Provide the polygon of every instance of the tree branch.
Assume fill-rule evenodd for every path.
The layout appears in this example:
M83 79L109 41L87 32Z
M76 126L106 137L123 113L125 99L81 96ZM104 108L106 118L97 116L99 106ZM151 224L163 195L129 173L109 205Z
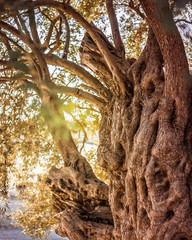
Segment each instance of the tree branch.
M30 7L34 7L47 6L55 8L70 15L78 22L79 22L90 35L93 40L96 44L98 48L103 56L113 75L114 82L117 86L117 93L119 96L122 92L122 96L125 97L127 93L125 92L127 92L126 83L125 85L126 78L120 71L116 64L116 60L112 54L111 54L102 38L101 38L95 29L91 24L87 22L87 20L83 18L83 16L70 6L67 3L63 2L63 3L51 0L42 0L40 1L25 1L25 5L21 6L23 8Z
M134 4L132 0L130 0L129 3L129 4L122 3L120 4L116 4L116 5L128 7L135 11L142 19L146 19L146 16L140 11L140 7L139 3L136 7Z
M10 64L10 62L5 60L0 60L0 65L7 66L7 68Z
M50 40L51 38L54 26L54 24L55 23L51 22L47 36L45 41L42 45L42 46L44 49L45 51L49 45Z
M27 29L24 21L21 16L21 15L18 10L16 11L17 13L18 18L23 30L28 38L30 38L30 35L28 29Z
M12 77L0 77L0 80L5 81L11 81L24 80L30 79L30 77L26 76L21 76L19 77L15 76L17 77L14 76Z
M99 95L98 91L94 88L84 84L80 84L81 87L90 91L92 91L96 93L98 95Z
M65 14L62 13L64 12L58 11L65 25L66 29L66 38L64 50L63 58L67 59L68 52L69 48L70 36L70 30L68 22L66 17Z
M190 24L192 24L192 21L189 21L185 19L178 19L174 22L176 23L183 22Z
M0 69L0 72L3 72L14 69L12 67L8 67L6 68Z
M29 20L30 27L33 39L33 40L36 44L40 46L41 45L39 37L37 30L36 21L35 22L34 8L33 10L32 8L28 10Z
M101 99L91 94L90 94L78 89L76 89L65 87L61 87L57 86L50 82L48 81L50 80L44 77L45 83L49 82L49 88L51 85L52 90L57 91L55 92L66 93L64 94L75 96L81 99L89 101L91 103L99 108L101 108L103 105ZM6 23L2 22L0 22L0 27L1 27L7 30L13 34L17 37L18 37L24 42L32 49L34 53L37 57L43 70L43 71L47 69L47 71L48 71L46 62L44 62L44 58L38 48L32 43L30 39L28 39L26 35L24 35L18 31L18 30ZM94 80L97 84L101 86L101 84L99 84L99 81L96 82L95 79ZM93 82L93 77L91 81Z
M66 109L65 112L67 112L73 119L80 127L84 134L83 142L81 147L79 151L81 153L83 149L88 138L87 133L83 125L70 111Z
M35 59L32 58L31 54L25 51L25 49L24 49L16 42L10 38L6 36L3 32L0 31L0 35L4 40L5 38L5 44L7 48L8 52L12 51L12 49L9 43L10 42L14 45L20 50L21 50L26 57L26 60L20 60L18 63L18 59L11 59L11 55L10 57L10 61L6 61L7 66L9 66L9 69L16 69L15 67L19 65L19 63L21 63L28 62L30 66L31 61L30 63L31 59L33 63L36 68L37 71L39 71L39 68L37 64ZM34 77L35 80L36 76L37 75L34 75L33 66L30 72ZM3 63L2 61L2 65L4 65Z
M95 109L90 107L90 108L83 107L76 105L77 108L85 110L93 111L99 113L101 113L99 111Z
M2 21L0 21L0 28L1 26L4 30L5 29L15 36L23 41L29 47L30 47L33 53L37 58L39 63L40 68L39 69L39 74L40 74L39 79L40 83L42 80L43 82L50 81L49 71L48 70L47 65L44 58L42 53L39 48L35 45L31 39L27 37L28 36L24 34L12 26Z
M0 31L0 36L14 44L18 49L25 53L27 53L20 45L13 40L7 36L6 37L6 33L5 35L4 33ZM6 49L9 51L9 48Z
M34 65L36 69L36 70L39 74L40 75L41 75L39 66L38 65L36 61L32 56L32 55L23 49L20 45L10 38L5 35L5 34L0 31L0 36L14 44L20 51L21 49L21 53L22 51L26 57L26 59L30 65L31 62L31 60ZM34 75L33 67L31 73L34 77L35 80L37 76L36 75L35 73ZM11 65L11 63L9 60L9 65ZM15 61L13 62L12 60L12 66ZM9 52L9 48L8 46L8 50ZM14 68L13 65L12 68Z
M105 0L107 10L110 22L113 38L115 46L117 50L121 57L125 58L125 50L124 45L121 38L120 34L119 27L117 19L113 6L113 0Z
M14 19L16 24L19 31L22 32L22 29L20 24L17 18L17 15L15 13Z
M52 35L53 29L54 27L57 33L57 31L58 31L55 25L55 24L59 18L57 17L53 20L50 19L49 16L47 16L43 11L42 12L40 8L38 8L40 13L47 18L50 22L51 23L49 28L47 36L45 41L42 45L42 49L43 47L45 51L49 45L50 40Z
M54 93L64 93L66 95L73 96L83 100L87 101L95 106L100 109L104 106L104 102L98 97L92 94L85 92L82 90L77 88L73 88L64 86L59 86L51 82L45 85L46 86L41 86L42 90L44 87L44 89Z
M63 67L67 69L74 74L80 78L86 83L96 89L101 97L108 101L110 100L111 96L111 94L109 90L105 87L102 84L98 79L94 77L88 72L80 66L75 63L68 60L64 59L52 54L51 55L47 54L46 53L45 58L47 63L53 65L55 65Z
M163 56L165 68L165 83L164 94L167 101L175 101L177 111L176 113L177 117L177 121L181 128L183 128L188 120L187 118L183 120L183 116L189 116L190 102L191 96L190 89L191 81L190 83L189 69L184 47L182 39L176 26L174 22L172 14L170 10L168 0L155 1L153 0L140 0L143 8L147 16L147 19L154 33L160 47Z
M18 78L12 77L0 77L0 83L4 83L14 81L19 81L25 84L29 84L32 83L26 80L29 78L25 77L16 77Z
M88 178L95 180L96 178L90 165L84 157L80 155L72 137L70 129L67 127L65 117L64 119L63 110L61 113L60 104L64 104L59 101L59 100L56 94L51 94L49 91L49 99L42 107L42 114L45 120L59 149L64 161L64 165L65 167L69 167Z

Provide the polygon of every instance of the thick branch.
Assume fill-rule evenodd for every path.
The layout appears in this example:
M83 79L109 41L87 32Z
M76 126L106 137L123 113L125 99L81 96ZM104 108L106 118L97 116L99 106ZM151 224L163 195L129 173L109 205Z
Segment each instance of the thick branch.
M110 22L111 26L112 33L115 46L117 50L121 57L125 57L125 52L124 45L121 38L120 34L119 27L117 19L113 6L113 0L105 0L106 4L106 6Z
M86 32L81 44L81 46L79 50L80 53L81 63L82 64L90 69L97 75L101 78L101 79L114 95L118 95L117 90L118 92L118 87L116 83L113 78L112 74L105 61L105 60L99 50L95 43L88 33ZM96 30L105 43L107 47L116 60L116 64L122 73L125 74L127 70L123 67L129 68L133 61L129 59L125 60L125 59L122 60L126 63L122 65L122 62L117 55L116 50L111 43L107 40L105 35L98 29L96 27ZM132 85L128 80L126 83L126 92L129 97L133 96L132 95Z
M67 69L74 74L80 78L86 83L94 88L98 91L100 96L107 100L107 99L110 100L111 96L110 91L102 85L102 84L98 79L94 77L88 72L84 69L75 63L68 60L64 59L52 54L46 54L45 57L47 63L53 65L55 65L63 67Z
M72 138L70 131L65 124L64 115L59 113L60 106L57 103L57 97L53 95L50 99L50 104L47 105L45 111L45 119L54 138L64 160L64 166L61 170L54 167L50 170L47 182L52 191L54 210L59 213L57 217L59 221L59 226L56 231L60 236L67 237L71 239L88 239L92 240L99 239L113 240L113 221L108 199L108 186L96 178L89 164L84 157L79 154L76 146ZM54 124L54 119L59 119L59 126Z
M94 42L95 42L104 58L112 73L115 84L117 84L118 94L122 93L122 97L126 95L126 90L125 77L119 70L119 69L116 64L114 57L110 52L104 42L95 29L91 24L87 22L87 20L83 18L83 16L70 6L66 3L62 3L51 0L42 0L40 1L27 1L25 2L27 6L32 7L47 6L55 8L70 15L78 22L79 22L90 35Z
M164 92L166 99L168 99L176 102L176 114L179 125L183 128L185 126L187 119L183 119L182 115L188 116L188 114L191 96L190 95L190 86L189 69L184 47L181 37L175 24L173 18L172 14L169 7L168 0L157 1L151 0L140 0L143 8L147 16L147 20L152 28L156 38L158 42L163 56L165 68L165 88Z
M160 46L165 63L166 66L166 70L171 71L176 71L180 76L189 74L188 64L182 40L177 28L174 22L172 14L169 8L168 1L164 0L155 3L155 1L151 0L141 0L141 3L147 15L147 19L153 30ZM180 82L172 82L172 91L174 87L176 92L182 83Z
M32 35L33 39L33 40L37 45L41 45L39 37L37 30L37 28L35 18L34 9L30 9L28 12L29 16L29 22Z
M85 92L82 90L77 88L73 88L64 86L59 86L51 82L44 87L45 86L41 86L42 89L46 89L54 93L64 93L65 95L74 96L80 99L87 101L95 106L100 109L104 106L104 102L98 97L92 94Z

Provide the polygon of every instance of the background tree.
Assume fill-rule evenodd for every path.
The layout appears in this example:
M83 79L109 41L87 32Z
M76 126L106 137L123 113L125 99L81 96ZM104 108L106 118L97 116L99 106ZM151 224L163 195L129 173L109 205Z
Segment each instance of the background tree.
M191 138L192 134L191 115L191 81L188 64L183 42L173 19L172 10L179 7L191 8L188 0L184 5L177 1L169 2L165 0L159 1L150 0L130 1L117 1L116 7L127 7L135 11L139 16L140 23L138 28L126 23L126 16L122 15L121 20L125 19L125 29L139 31L141 40L145 37L146 29L149 28L147 44L137 59L127 56L130 51L126 52L125 46L132 46L127 42L123 43L119 30L119 26L112 0L106 0L105 4L111 27L113 44L108 39L90 20L96 20L92 13L98 11L98 18L105 19L103 1L82 1L78 7L76 1L64 2L49 0L37 1L2 1L2 12L0 24L1 29L0 34L2 42L1 83L5 83L5 92L9 92L22 83L25 90L31 94L32 98L36 94L40 100L41 110L41 115L46 123L64 163L64 167L60 169L54 167L50 170L47 182L51 187L53 195L53 203L59 221L58 234L75 239L192 239L191 227L192 223L191 208L192 191L191 186L191 153L192 145ZM75 117L67 107L68 103L62 95L75 97L94 105L87 111L99 111L101 115L99 133L99 145L97 155L97 163L108 172L110 181L109 187L95 176L89 163L79 152L68 127L64 111ZM79 87L69 87L69 74L62 75L49 74L53 70L47 65L60 66L59 71L64 68L80 78L84 83ZM70 36L82 36L82 27L86 31L79 50L81 64L89 69L81 67L72 55L76 50L75 46L69 50L69 42ZM65 39L62 34L63 24L65 28ZM135 52L134 57L138 57L139 51ZM137 15L132 14L129 21Z

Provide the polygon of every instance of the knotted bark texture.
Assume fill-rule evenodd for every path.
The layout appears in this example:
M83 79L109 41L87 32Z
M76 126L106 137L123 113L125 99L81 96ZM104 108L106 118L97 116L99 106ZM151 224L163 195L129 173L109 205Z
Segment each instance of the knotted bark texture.
M61 236L79 240L88 239L113 239L112 237L113 221L110 208L108 202L108 186L104 183L98 180L97 178L91 179L87 177L83 174L76 170L72 167L66 167L59 169L52 167L49 173L49 176L47 180L47 184L49 185L52 190L53 194L53 204L55 212L57 212L56 218L59 220L59 227L55 232Z
M117 151L117 146L121 145L125 153L125 158L124 162L120 162L118 170L112 168L111 175L110 196L109 198L115 225L114 230L115 239L161 240L165 239L172 240L192 239L191 190L191 159L189 145L191 146L191 141L188 136L192 136L189 117L188 122L183 129L183 123L178 121L180 117L176 115L176 108L174 100L167 100L164 96L164 75L162 65L162 58L156 41L153 36L149 36L148 43L144 51L140 57L131 67L128 71L128 77L134 84L134 95L131 103L127 105L120 99L114 103L111 136L111 145L113 150Z

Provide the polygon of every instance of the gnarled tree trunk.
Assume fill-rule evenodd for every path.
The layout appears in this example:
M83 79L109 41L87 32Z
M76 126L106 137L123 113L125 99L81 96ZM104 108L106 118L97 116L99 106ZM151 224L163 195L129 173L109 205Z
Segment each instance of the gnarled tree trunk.
M192 160L192 125L191 88L188 81L189 75L183 47L179 34L175 29L169 33L163 26L163 21L160 16L151 14L160 8L150 1L141 1L151 26L146 46L138 60L126 59L111 45L103 34L97 28L97 32L107 48L111 53L121 76L122 84L117 84L116 75L107 63L97 46L88 33L85 34L80 50L82 64L94 71L111 91L112 97L101 110L102 114L102 120L99 133L100 141L98 149L98 164L108 172L110 180L109 188L97 179L94 175L88 176L87 171L79 171L82 157L76 154L75 165L66 166L60 170L53 168L50 172L48 180L53 192L54 206L58 211L59 227L56 232L62 236L67 236L70 240L85 239L91 239L104 240L108 239L125 240L188 240L192 239ZM175 50L175 56L172 52L176 46L180 48ZM121 95L121 87L125 88ZM72 157L69 152L68 157Z
M109 191L106 185L95 179L91 179L84 173L79 173L70 165L61 170L51 169L49 176L49 182L52 188L55 206L60 212L57 216L60 222L57 233L63 236L68 236L70 240L83 239L134 239L157 239L161 240L166 239L171 240L192 239L192 227L191 202L192 196L191 183L192 179L191 160L191 138L192 134L191 117L184 115L184 110L181 118L177 113L175 100L171 100L165 96L165 74L163 70L163 58L158 44L152 30L150 30L147 44L138 61L121 59L114 55L117 59L118 64L127 80L131 82L132 93L124 99L120 96L112 98L102 111L102 121L99 134L100 138L100 144L98 150L98 163L109 172L110 180ZM81 47L81 57L82 63L96 72L110 86L111 74L96 46L88 34L86 34Z

